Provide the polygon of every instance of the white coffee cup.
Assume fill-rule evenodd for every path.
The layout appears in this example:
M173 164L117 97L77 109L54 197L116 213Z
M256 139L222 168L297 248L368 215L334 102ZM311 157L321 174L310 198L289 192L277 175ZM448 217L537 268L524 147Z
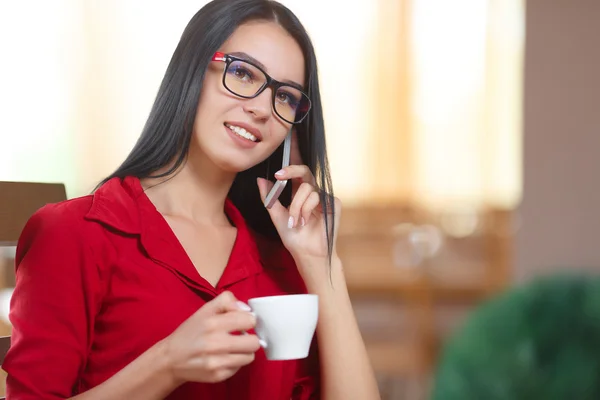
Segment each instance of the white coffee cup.
M318 296L310 294L300 294L296 295L283 295L254 298L247 301L257 318L256 333L261 340L261 344L268 360L283 360L302 359L308 356L318 319Z

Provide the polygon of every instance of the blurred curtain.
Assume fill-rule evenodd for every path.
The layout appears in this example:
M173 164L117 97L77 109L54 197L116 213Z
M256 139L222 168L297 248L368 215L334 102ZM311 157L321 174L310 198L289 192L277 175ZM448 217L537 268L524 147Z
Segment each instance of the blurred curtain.
M380 0L377 62L373 69L378 81L374 87L375 99L374 135L370 148L370 200L380 203L401 202L418 203L436 209L489 206L513 208L521 197L521 135L523 28L524 9L523 0Z
M77 0L66 0L40 1L24 0L18 1L0 0L0 180L16 180L61 181L71 186L75 183L77 174L72 167L78 161L77 128L74 121L77 113L77 91L83 77L85 48L81 11Z

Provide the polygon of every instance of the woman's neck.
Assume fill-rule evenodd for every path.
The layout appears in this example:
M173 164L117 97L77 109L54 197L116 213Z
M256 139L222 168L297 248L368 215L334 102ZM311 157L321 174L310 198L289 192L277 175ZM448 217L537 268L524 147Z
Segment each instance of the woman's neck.
M236 174L231 172L224 171L211 163L205 158L188 157L182 166L178 168L176 172L167 177L158 179L151 178L142 180L142 186L146 189L146 193L159 212L166 216L175 216L191 220L202 225L230 225L224 211L224 203Z

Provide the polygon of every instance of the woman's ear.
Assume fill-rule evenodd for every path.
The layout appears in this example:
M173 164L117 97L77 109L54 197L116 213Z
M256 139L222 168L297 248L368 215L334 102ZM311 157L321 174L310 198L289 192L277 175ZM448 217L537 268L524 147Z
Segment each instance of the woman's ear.
M302 159L299 147L297 132L295 128L292 131L291 147L290 158L290 164L293 165L303 165L304 163Z

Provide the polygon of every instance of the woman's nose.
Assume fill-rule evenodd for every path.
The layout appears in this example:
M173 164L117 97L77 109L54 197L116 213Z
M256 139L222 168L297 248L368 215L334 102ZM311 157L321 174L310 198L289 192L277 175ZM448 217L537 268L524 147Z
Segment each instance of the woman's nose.
M267 119L271 116L272 112L272 88L268 88L254 98L245 100L244 105L244 110L249 113L253 115L254 118L259 119Z

